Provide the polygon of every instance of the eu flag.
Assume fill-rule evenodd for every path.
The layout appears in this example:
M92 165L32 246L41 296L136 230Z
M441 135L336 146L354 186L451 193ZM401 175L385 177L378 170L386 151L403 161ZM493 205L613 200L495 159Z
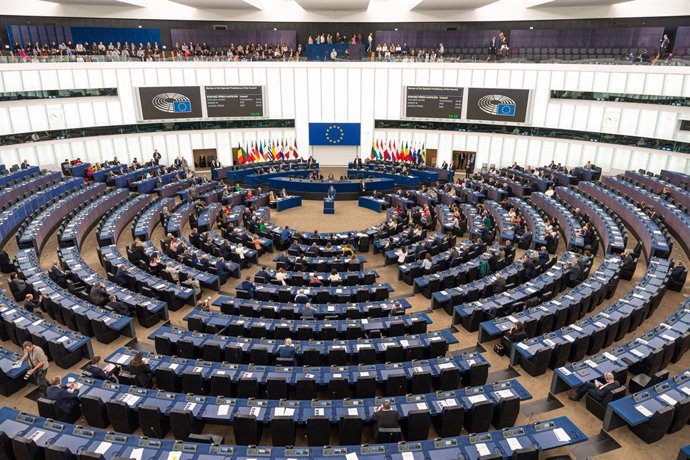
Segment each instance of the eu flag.
M330 145L334 146L353 145L357 146L360 145L361 135L361 127L360 123L309 123L309 137L310 145Z

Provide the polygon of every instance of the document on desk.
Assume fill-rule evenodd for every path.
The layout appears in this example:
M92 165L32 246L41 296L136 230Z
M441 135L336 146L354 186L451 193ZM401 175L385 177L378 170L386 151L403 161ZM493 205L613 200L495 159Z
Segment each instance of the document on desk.
M454 368L455 366L454 364L450 362L447 362L445 363L440 364L437 366L441 369L447 369Z
M258 418L260 412L260 408L255 406L250 409L249 414L254 416Z
M196 403L190 402L185 405L184 410L186 410L193 411L194 409L197 405Z
M485 443L479 443L475 445L475 446L480 456L490 455L491 453Z
M358 460L358 456L356 452L346 453L345 458L347 460Z
M324 409L322 408L315 408L314 412L316 416L323 416L324 414Z
M414 460L414 454L415 453L407 451L409 452L403 452L402 455L402 459L405 460Z
M356 408L348 408L348 415L357 416L359 415L358 409Z
M469 396L468 398L471 403L477 403L482 402L487 400L486 396L482 394L478 394L478 395Z
M95 451L96 454L104 455L112 445L110 442L108 442L102 441L98 446Z
M135 448L137 449L133 449L129 455L130 460L131 459L138 460L142 460L143 453L144 449L142 448Z
M498 390L500 391L496 391L496 393L499 397L504 398L509 398L513 396L513 394L511 390Z
M553 432L556 438L559 442L568 442L572 439L568 435L563 428L554 428Z
M650 411L645 407L641 404L634 406L636 410L646 417L648 417L652 416L652 412Z
M522 446L517 438L513 437L509 437L511 438L506 438L506 440L510 448L514 451L521 449L522 449Z
M420 410L427 410L428 408L427 404L423 402L419 402L421 403L417 403L417 409Z
M35 442L39 440L45 433L44 431L40 430L36 430L27 438Z
M116 361L116 363L120 364L124 364L128 360L129 356L124 354L123 353Z
M230 406L228 405L220 405L218 406L217 415L220 416L224 416L228 415Z
M672 406L675 406L677 403L677 401L668 395L667 394L663 394L659 396L659 398L667 403Z
M172 451L168 453L167 460L178 460L181 458L182 452L180 451Z

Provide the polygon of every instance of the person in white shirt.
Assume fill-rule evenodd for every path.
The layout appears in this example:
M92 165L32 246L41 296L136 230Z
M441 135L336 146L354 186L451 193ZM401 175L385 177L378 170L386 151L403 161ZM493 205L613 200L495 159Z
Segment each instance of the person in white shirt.
M555 193L553 185L552 187L551 185L545 193L546 196L552 197L554 194Z
M403 262L404 264L407 256L407 252L405 247L401 247L396 253L398 256L398 263L402 264Z
M283 286L287 285L286 280L288 277L287 273L286 273L284 268L280 267L282 268L279 268L275 276L275 279L280 282Z
M243 246L242 243L238 243L236 248L236 252L242 260L245 258L245 254L247 253L248 249Z
M341 278L337 270L336 269L332 269L332 270L329 276L328 275L328 280L332 282L336 281L341 281Z
M333 48L330 54L331 61L332 60L336 60L337 58L337 51Z
M427 255L423 261L422 262L421 266L423 270L427 272L431 269L432 265L432 256L429 254L427 254Z

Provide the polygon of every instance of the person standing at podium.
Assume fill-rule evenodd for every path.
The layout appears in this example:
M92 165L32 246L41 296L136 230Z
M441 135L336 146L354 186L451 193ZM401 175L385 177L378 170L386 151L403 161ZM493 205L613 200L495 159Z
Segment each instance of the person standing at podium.
M332 200L334 199L336 195L336 191L333 185L331 185L328 190L327 194L327 198Z

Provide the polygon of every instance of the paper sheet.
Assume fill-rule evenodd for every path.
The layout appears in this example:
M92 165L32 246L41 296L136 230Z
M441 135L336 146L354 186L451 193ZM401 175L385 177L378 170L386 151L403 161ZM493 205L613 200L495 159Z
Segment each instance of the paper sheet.
M41 430L37 430L29 436L28 439L32 440L35 442L39 440L45 433L45 432Z
M522 449L522 446L517 438L513 437L509 438L505 438L509 446L513 451L517 450Z
M96 454L99 454L104 455L107 451L112 445L111 443L103 441L98 446L95 451Z
M413 452L409 452L409 451L407 452L403 452L402 455L402 459L405 460L414 460L414 456Z
M130 356L122 354L116 361L116 363L120 364L124 364L128 359L129 357Z
M357 408L348 408L348 415L358 416L357 415L359 414Z
M323 416L324 414L324 409L322 408L315 408L314 412L316 416Z
M182 452L180 451L172 451L168 453L167 460L178 460L181 458Z
M475 445L475 446L480 456L490 455L491 452L490 451L486 445L487 444L481 443L479 443Z
M137 449L133 449L129 455L130 459L138 460L142 460L143 453L144 449L142 448L135 448Z
M345 458L347 460L358 460L358 457L356 452L346 453Z
M426 403L422 402L418 403L417 404L417 409L420 410L427 410L428 408Z
M568 435L563 428L557 428L553 430L553 432L559 442L569 442L571 438Z
M513 396L513 394L511 390L500 390L496 392L497 395L502 398L509 398Z
M228 405L222 405L218 406L218 415L220 416L224 416L228 415L230 406Z
M478 394L478 395L469 396L468 398L471 403L477 403L482 402L487 400L486 396L482 394Z
M659 398L667 403L672 406L675 406L677 403L677 401L668 395L667 394L663 394L659 396Z
M648 417L652 416L652 412L647 409L647 408L640 404L641 405L638 405L634 406L636 410L645 416Z

